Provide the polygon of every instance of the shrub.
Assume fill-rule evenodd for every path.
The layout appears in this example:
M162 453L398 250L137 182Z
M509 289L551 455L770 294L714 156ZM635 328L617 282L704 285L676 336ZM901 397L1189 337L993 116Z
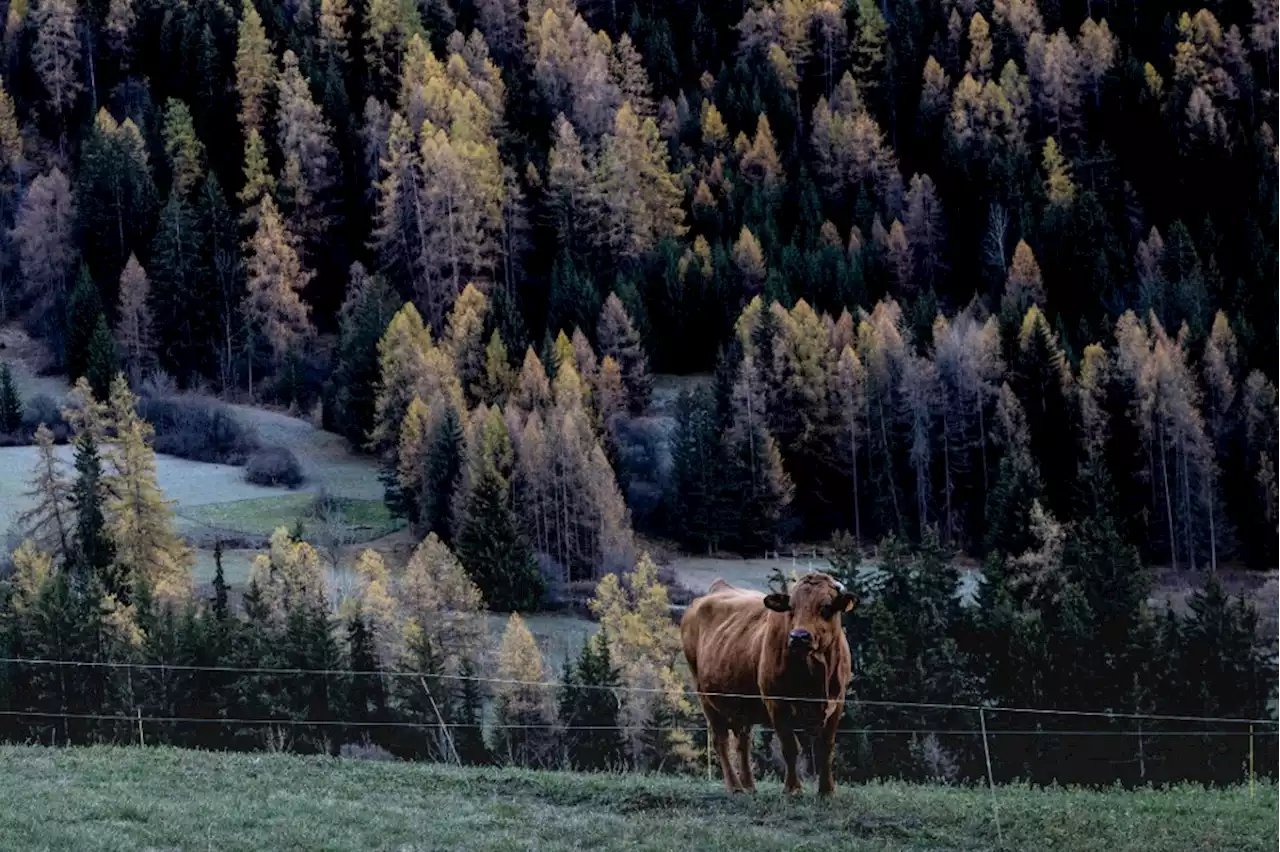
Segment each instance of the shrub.
M153 446L156 452L195 461L241 465L259 446L256 432L235 418L229 407L222 403L194 396L143 396L138 403L139 414L154 426Z
M45 394L37 394L28 400L24 409L21 434L28 439L33 436L39 425L44 424L53 432L56 443L66 443L69 433L69 426L62 414L62 406L51 397Z
M245 478L250 483L267 486L285 486L292 489L300 485L304 479L300 465L294 454L286 448L277 446L269 446L257 450L249 457L245 471Z

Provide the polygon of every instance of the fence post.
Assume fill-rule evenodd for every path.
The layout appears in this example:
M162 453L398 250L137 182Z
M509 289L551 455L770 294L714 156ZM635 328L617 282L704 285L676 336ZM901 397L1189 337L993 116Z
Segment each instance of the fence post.
M1250 799L1252 800L1255 795L1255 776L1254 753L1254 725L1250 723L1249 730L1250 735L1249 746L1249 779Z
M135 707L136 712L139 746L145 747L144 733L142 716L140 707Z
M985 724L985 712L983 708L979 707L980 722L988 779L992 797L992 808L997 831L998 840L1001 847L1004 846L1001 826L998 813L998 807L991 761L987 732Z

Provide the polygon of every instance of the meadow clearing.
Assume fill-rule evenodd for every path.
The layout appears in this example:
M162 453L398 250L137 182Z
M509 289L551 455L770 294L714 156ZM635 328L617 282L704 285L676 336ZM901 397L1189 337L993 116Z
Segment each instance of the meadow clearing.
M993 797L1000 819L997 827L990 789L881 783L839 786L833 800L818 801L811 783L799 798L785 798L776 783L764 783L757 795L728 797L717 778L567 773L261 754L235 754L132 747L45 748L0 746L0 800L0 834L6 849L89 852L189 849L253 852L293 850L422 852L449 849L488 850L769 850L1016 850L1091 852L1261 852L1277 848L1276 785L1208 790L1189 786L1159 791L997 788Z

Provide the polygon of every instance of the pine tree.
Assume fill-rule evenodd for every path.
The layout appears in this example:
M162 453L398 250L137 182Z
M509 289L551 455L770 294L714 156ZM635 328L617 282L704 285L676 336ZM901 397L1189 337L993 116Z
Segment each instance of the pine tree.
M89 344L84 375L97 399L106 399L110 392L110 385L116 373L116 349L115 342L103 314L99 312Z
M76 190L81 228L84 234L84 256L96 278L102 282L113 279L133 251L143 248L144 235L150 232L157 206L157 196L148 160L147 145L142 133L131 118L118 124L106 109L101 109L82 148Z
M354 737L357 742L376 742L382 739L382 729L361 726L360 722L385 722L388 709L386 687L381 673L373 634L358 606L346 619L347 655L352 671L357 673L350 676L347 685L344 716L355 724L347 730L347 736Z
M625 103L617 110L612 133L604 138L596 173L597 192L603 200L604 242L614 258L635 259L650 251L664 238L681 236L686 232L680 202L683 195L670 172L667 153L652 119L638 117L630 105Z
M209 342L207 312L210 302L201 288L199 262L199 239L191 209L180 194L174 190L161 214L159 225L152 245L149 277L151 281L150 296L154 328L157 332L158 360L161 368L183 381L207 365Z
M567 758L570 766L577 771L609 771L621 768L626 762L626 744L621 735L620 720L621 705L617 691L621 685L621 674L613 664L608 642L602 632L585 640L578 659L573 663L566 662L559 698L559 721L562 727Z
M239 25L235 63L236 88L240 102L239 121L246 134L253 130L262 131L266 119L268 95L272 88L276 73L273 47L267 37L262 19L255 7L254 0L243 0L242 16Z
M182 100L170 99L166 104L163 134L164 150L168 159L172 179L171 188L184 198L189 198L193 190L202 179L205 171L205 147L197 135L190 110Z
M142 583L160 600L185 600L190 592L193 553L175 529L171 505L165 500L156 480L155 453L149 443L154 428L137 414L135 398L122 374L112 381L109 403L109 419L114 436L106 454L112 471L107 483L111 497L107 504L108 528L115 546L118 569L135 590Z
M66 118L71 111L84 87L79 68L80 44L77 32L77 11L74 0L45 0L38 4L33 13L36 34L31 57L34 68L48 96L47 112L50 116L63 121L62 132L66 133Z
M244 185L237 196L244 208L241 218L241 225L254 230L258 225L260 207L264 198L273 197L277 187L276 178L272 173L267 159L266 144L258 129L254 127L249 129L245 145L245 158L243 168Z
M221 538L216 539L213 553L215 565L215 574L212 583L214 594L211 610L215 620L224 624L230 616L229 597L229 588L227 583L223 566L223 552Z
M545 680L542 657L534 638L519 615L512 612L502 636L498 659L498 678L504 682L498 687L498 707L493 750L507 764L526 767L544 765L550 757L549 743L552 730L549 695L544 687L529 684L540 684Z
M23 286L21 293L26 316L31 324L42 330L58 356L63 352L64 312L74 272L77 253L74 238L76 215L70 182L56 166L33 180L17 211L11 237L17 245L19 266Z
M71 491L70 504L75 514L71 569L83 583L93 576L102 583L105 591L126 606L131 598L131 591L126 579L115 572L115 552L114 545L107 533L105 507L108 496L96 440L92 430L86 430L77 435L75 461L76 479Z
M135 254L131 253L120 277L117 334L123 365L132 385L137 387L154 362L155 350L152 314L150 303L150 285L145 271L139 263Z
M291 230L305 242L309 251L316 251L328 235L334 192L340 181L338 156L332 141L333 129L321 112L299 67L298 59L292 51L286 50L283 56L283 69L277 84L278 96L277 140L285 165L280 183L281 195L288 199Z
M73 513L71 505L71 487L65 472L65 464L56 452L53 433L42 422L36 429L37 462L30 481L31 488L23 495L31 507L17 517L18 526L35 546L58 562L62 562L70 551L72 531Z
M396 310L397 301L392 290L381 276L370 276L359 261L351 265L346 295L339 316L339 343L337 363L333 384L336 389L335 416L340 430L354 447L363 447L374 424L378 362L378 344Z
M457 409L447 405L442 416L438 418L425 455L421 490L417 498L420 525L425 533L436 532L446 544L452 541L451 511L454 497L461 483L465 448L465 438Z
M263 198L258 228L249 246L244 314L253 334L262 336L270 347L277 367L284 363L286 356L311 335L310 306L302 301L300 295L313 275L304 269L293 246L293 239L269 196Z
M652 392L652 380L648 370L647 358L640 338L624 306L614 292L607 298L601 312L597 331L601 357L612 357L619 366L627 393L628 407L633 415L638 415L647 409Z
M85 374L89 361L90 348L98 317L102 314L102 304L98 287L94 282L86 265L81 264L75 287L68 302L66 322L64 363L68 376L73 382Z
M0 362L0 433L11 435L16 435L22 425L23 405L11 370L7 362Z
M498 611L528 611L536 608L543 595L544 583L532 550L521 529L512 505L509 478L511 443L500 409L490 409L484 421L479 446L474 452L468 475L470 486L461 511L456 544L458 557L482 592L489 607Z

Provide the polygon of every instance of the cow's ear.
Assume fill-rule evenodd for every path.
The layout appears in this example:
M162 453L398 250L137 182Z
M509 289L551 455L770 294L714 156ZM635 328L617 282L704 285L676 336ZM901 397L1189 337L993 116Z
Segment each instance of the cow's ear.
M764 604L766 608L778 612L786 612L790 611L789 594L773 593L768 595L764 599Z

